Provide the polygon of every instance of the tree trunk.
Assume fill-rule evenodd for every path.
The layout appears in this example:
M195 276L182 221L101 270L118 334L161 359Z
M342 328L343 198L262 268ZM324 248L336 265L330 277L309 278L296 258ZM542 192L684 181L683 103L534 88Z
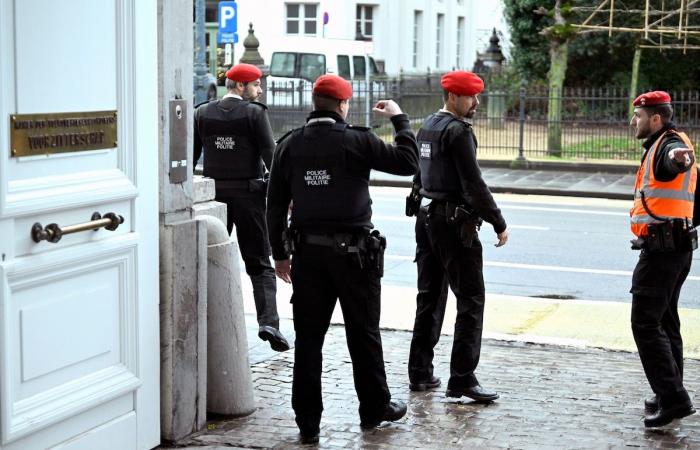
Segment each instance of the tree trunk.
M563 38L555 34L550 37L550 69L548 75L549 90L548 109L548 139L547 143L548 153L551 156L561 157L562 153L562 131L561 122L562 100L562 92L567 68L568 46L568 38ZM567 23L561 13L561 1L557 0L554 9L554 16L555 26L562 26Z
M631 76L629 98L629 113L630 119L634 112L633 102L637 95L638 83L639 69L641 57L642 50L638 44L635 50L633 58Z
M562 129L561 125L562 99L563 87L567 66L568 46L568 42L555 42L553 41L550 46L550 50L551 66L548 74L549 88L548 111L548 154L551 156L556 156L560 157L562 152Z

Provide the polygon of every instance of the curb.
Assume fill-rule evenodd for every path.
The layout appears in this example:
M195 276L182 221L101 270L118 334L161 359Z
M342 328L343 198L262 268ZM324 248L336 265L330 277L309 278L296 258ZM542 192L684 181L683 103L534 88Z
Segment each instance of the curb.
M556 189L536 188L527 188L507 186L489 185L489 190L493 193L503 193L527 195L536 195L557 196L587 198L596 198L618 200L632 200L632 195L627 193L592 191L577 191ZM377 186L411 188L413 182L405 180L370 179L370 186Z
M620 174L636 174L639 164L623 163L618 164L614 163L569 162L529 160L520 161L516 159L479 159L478 162L481 167L488 168L501 168L517 170L567 171L580 172L590 172L594 173L598 172Z

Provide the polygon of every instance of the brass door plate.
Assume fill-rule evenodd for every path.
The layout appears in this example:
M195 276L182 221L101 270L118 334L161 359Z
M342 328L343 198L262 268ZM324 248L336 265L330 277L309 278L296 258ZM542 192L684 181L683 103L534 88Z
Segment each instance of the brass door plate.
M10 115L11 156L16 157L113 148L117 147L117 111L98 111L63 113L18 114Z

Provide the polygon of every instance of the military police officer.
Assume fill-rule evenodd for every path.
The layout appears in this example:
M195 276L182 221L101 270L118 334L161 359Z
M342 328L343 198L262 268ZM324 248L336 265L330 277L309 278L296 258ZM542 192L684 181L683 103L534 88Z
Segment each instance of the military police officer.
M374 108L375 113L390 118L396 132L393 144L386 144L368 129L346 124L352 88L348 82L336 75L323 75L314 82L312 98L314 110L309 116L305 126L290 133L278 143L270 176L267 217L277 276L293 285L292 305L296 335L293 377L292 404L303 443L318 442L319 426L323 407L321 391L322 347L337 298L342 309L353 370L362 428L372 428L384 421L398 420L406 413L406 406L402 402L392 401L386 380L379 324L380 312L380 281L385 240L376 230L371 232L371 201L368 187L370 170L374 169L399 175L413 175L417 169L417 146L407 115L391 100L379 101ZM289 201L292 201L290 229L286 226Z
M265 219L265 205L266 183L264 179L265 167L270 167L275 144L265 105L255 101L262 93L260 82L261 72L257 67L247 64L238 64L226 72L226 85L228 92L221 100L215 100L199 106L194 112L194 162L198 160L204 148L204 175L215 180L216 200L227 204L227 227L230 234L235 223L238 242L247 272L251 279L259 326L259 337L269 342L273 350L284 351L289 349L288 343L279 330L279 321L276 304L276 280L270 258L270 250Z
M634 113L630 124L635 130L636 139L644 139L642 161L636 177L634 204L631 213L631 231L638 237L633 241L633 248L641 251L632 279L632 330L644 371L655 397L645 401L646 418L644 422L646 427L659 427L695 412L688 394L683 384L683 353L678 306L680 290L690 270L693 250L697 247L697 235L692 225L697 174L692 143L685 134L677 130L672 120L673 114L670 95L662 90L641 94L634 101Z
M490 402L498 398L498 394L482 388L474 373L479 362L485 297L483 274L482 246L477 233L482 219L492 224L498 238L497 246L503 246L508 238L506 223L481 175L476 156L477 141L468 119L473 117L479 104L478 94L483 90L483 81L474 73L463 71L453 71L442 77L444 107L425 120L418 134L420 175L413 180L420 188L420 195L431 200L428 206L407 213L418 213L415 228L417 245L416 256L418 275L417 307L409 359L409 388L415 392L439 387L442 381L433 374L433 350L438 341L444 317L448 284L454 292L457 303L457 314L450 366L450 376L446 393L447 397L468 397L478 402Z

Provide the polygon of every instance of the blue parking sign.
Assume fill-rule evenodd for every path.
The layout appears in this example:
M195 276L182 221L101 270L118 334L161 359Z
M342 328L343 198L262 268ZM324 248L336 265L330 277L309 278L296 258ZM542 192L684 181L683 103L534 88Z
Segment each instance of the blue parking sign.
M234 1L219 1L218 16L219 23L218 38L218 43L222 44L229 43L238 43L237 24L237 3Z

